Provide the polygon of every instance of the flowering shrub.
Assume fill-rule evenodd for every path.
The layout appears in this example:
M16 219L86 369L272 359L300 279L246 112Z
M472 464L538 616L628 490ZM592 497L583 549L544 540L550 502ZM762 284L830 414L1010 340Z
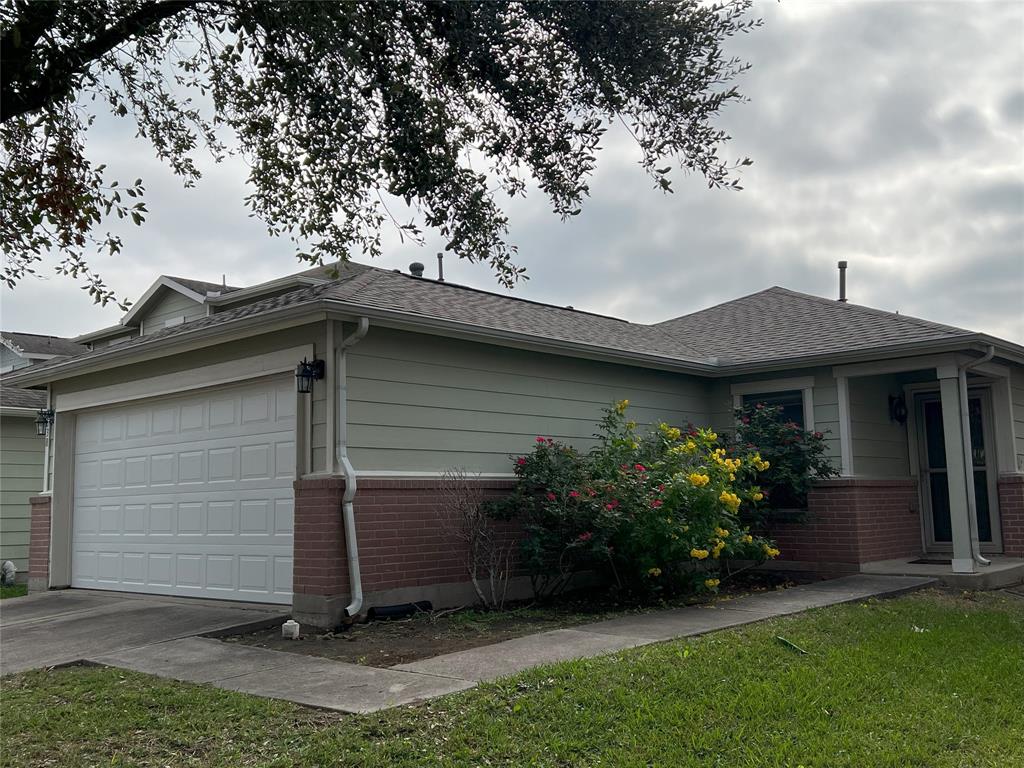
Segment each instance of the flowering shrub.
M524 563L533 578L535 590L541 595L559 591L573 574L583 569L605 574L623 589L651 593L688 589L715 590L720 582L720 563L728 557L761 561L779 554L770 540L754 535L740 520L742 509L764 499L755 479L771 465L757 453L731 454L710 429L682 429L665 424L646 434L639 434L635 423L626 419L627 400L607 410L600 424L597 447L586 454L550 438L538 437L533 452L514 461L518 485L504 509L523 518L525 530Z
M747 508L743 517L746 523L759 526L770 525L773 520L794 520L793 510L806 510L807 494L814 479L839 475L838 471L825 454L826 448L823 433L803 430L796 423L782 419L782 407L757 404L736 411L737 426L734 445L741 450L756 450L772 465L759 477L765 497L764 502ZM789 514L778 514L783 510Z

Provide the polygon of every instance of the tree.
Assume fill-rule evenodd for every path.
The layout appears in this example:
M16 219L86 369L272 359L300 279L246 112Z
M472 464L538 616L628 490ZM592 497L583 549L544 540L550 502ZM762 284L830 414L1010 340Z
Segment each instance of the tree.
M734 170L750 161L725 162L718 153L729 137L711 123L723 105L741 98L731 81L748 66L722 52L727 39L759 24L746 16L751 0L594 2L274 2L267 0L0 0L0 128L4 166L0 189L6 209L0 229L7 260L1 277L11 288L52 252L60 255L59 271L80 277L100 304L115 299L86 257L93 248L115 254L122 241L105 229L113 216L143 224L146 213L142 180L120 185L86 157L87 133L101 107L135 122L139 134L188 186L200 178L194 156L205 147L217 158L237 150L250 166L248 206L273 235L288 235L311 263L381 252L380 228L390 222L415 240L427 226L439 232L455 256L489 263L501 283L511 287L521 276L498 195L522 195L531 176L562 218L579 214L603 135L613 121L626 125L642 151L642 165L657 187L669 192L672 168L703 174L710 187L737 187ZM410 220L398 220L387 205L395 197L407 204Z

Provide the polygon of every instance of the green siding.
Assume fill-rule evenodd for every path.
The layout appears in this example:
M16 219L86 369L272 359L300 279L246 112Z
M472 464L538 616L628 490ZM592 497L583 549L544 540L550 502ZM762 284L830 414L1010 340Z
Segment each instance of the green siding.
M592 445L596 422L601 418L601 409L624 397L631 401L630 416L644 425L666 421L675 424L706 421L708 413L707 385L699 379L663 372L371 327L369 335L348 353L348 431L350 455L357 471L436 472L455 465L479 472L502 473L511 472L510 456L528 451L538 435L558 438L583 448Z
M184 317L186 322L206 316L206 306L170 289L162 289L158 299L149 310L145 312L135 319L136 323L141 322L144 335L148 335L164 329L166 321Z
M910 473L907 427L889 420L889 396L903 394L903 377L894 375L849 378L850 411L852 426L852 443L854 472L857 476L878 477L908 477Z
M2 416L0 420L0 561L11 560L22 574L28 569L28 538L30 514L29 498L41 491L42 480L44 440L36 435L34 420L28 417Z

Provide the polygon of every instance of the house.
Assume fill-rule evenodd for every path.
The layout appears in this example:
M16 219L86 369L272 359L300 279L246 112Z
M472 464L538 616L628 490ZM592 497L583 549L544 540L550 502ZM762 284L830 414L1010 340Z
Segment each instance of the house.
M71 586L290 604L298 621L328 627L371 606L425 599L448 606L470 600L458 554L438 526L439 474L456 465L476 474L487 495L511 488L510 456L527 451L538 433L588 446L602 407L626 397L637 420L730 427L735 405L771 397L808 428L824 431L842 477L818 483L810 496L808 524L776 532L789 566L844 572L866 570L881 560L945 559L955 573L981 572L988 556L1024 557L1024 347L984 334L776 287L652 326L468 288L415 275L350 263L243 288L161 277L117 327L79 338L91 351L17 372L12 384L47 388L56 417L48 439L49 470L44 491L34 498L30 584L35 588Z
M23 581L27 573L29 534L29 498L39 492L43 469L43 441L37 436L34 421L39 410L46 407L46 392L19 390L0 387L0 562L11 560L17 568L19 581ZM0 375L35 364L83 352L86 348L67 339L53 336L1 331L0 336Z

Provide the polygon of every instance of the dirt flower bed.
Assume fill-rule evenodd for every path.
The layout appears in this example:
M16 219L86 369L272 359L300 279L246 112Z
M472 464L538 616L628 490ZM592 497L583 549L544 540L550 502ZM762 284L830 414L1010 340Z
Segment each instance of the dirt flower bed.
M719 595L685 599L647 606L615 601L603 592L571 593L554 602L544 603L522 603L500 612L487 612L470 608L453 611L422 612L405 619L375 621L353 625L337 632L317 633L304 632L298 640L283 639L279 627L223 639L227 642L315 656L379 667L386 667L491 644L527 635L594 622L609 618L695 604L722 603L743 594L791 587L798 583L793 577L762 573L749 573L723 583Z

